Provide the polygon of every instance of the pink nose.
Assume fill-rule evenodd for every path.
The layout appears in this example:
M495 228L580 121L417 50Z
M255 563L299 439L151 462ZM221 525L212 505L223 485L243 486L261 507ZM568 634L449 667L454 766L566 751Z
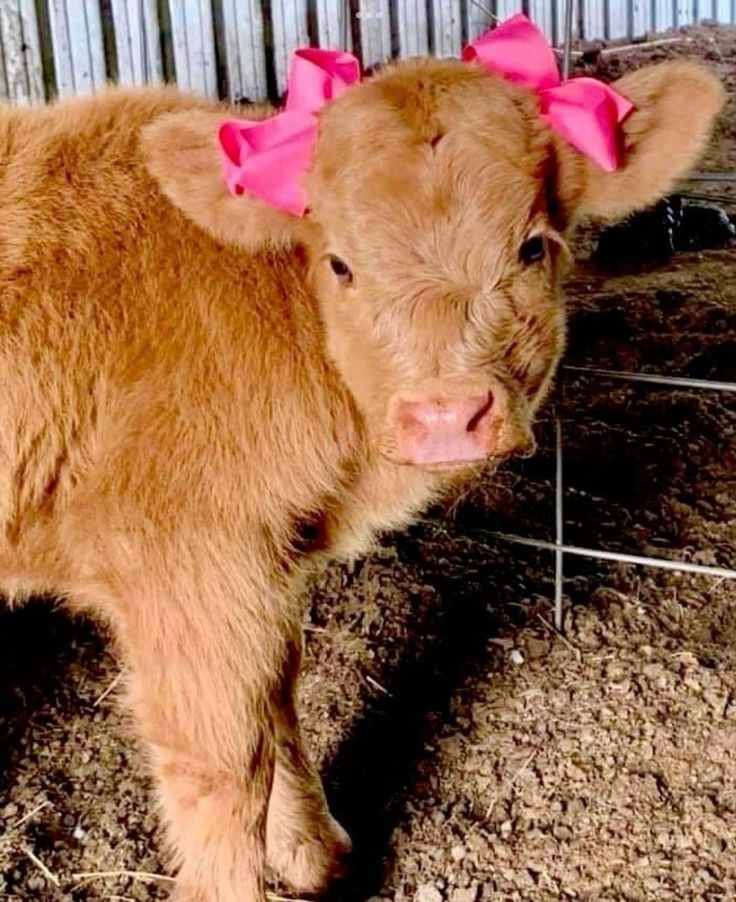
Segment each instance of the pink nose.
M489 442L489 426L494 399L491 392L466 397L432 397L415 400L397 399L394 408L394 425L397 450L400 457L410 463L420 465L458 465L484 459L490 453Z

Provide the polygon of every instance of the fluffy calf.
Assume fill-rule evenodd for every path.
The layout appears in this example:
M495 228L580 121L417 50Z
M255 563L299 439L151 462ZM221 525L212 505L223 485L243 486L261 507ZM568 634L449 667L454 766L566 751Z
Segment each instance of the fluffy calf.
M349 839L328 812L321 786L302 744L294 697L301 649L299 588L313 561L365 550L376 530L405 524L425 504L476 468L529 445L531 420L549 385L564 339L564 314L556 289L570 225L582 213L613 218L655 200L684 172L704 145L721 96L711 76L695 66L673 63L633 73L616 86L637 105L622 131L622 167L608 175L553 136L539 116L533 95L469 64L425 60L403 63L350 90L323 109L307 188L309 212L299 219L224 189L215 137L226 110L166 89L115 91L42 109L0 109L0 584L12 603L32 593L54 593L75 610L91 611L111 623L127 665L130 703L148 749L178 870L177 897L200 902L263 902L267 861L301 892L322 890L349 849Z

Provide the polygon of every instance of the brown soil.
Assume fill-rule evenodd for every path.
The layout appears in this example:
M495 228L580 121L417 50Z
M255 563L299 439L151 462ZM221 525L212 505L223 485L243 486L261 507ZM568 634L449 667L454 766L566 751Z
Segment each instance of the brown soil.
M736 612L733 583L570 558L566 563L568 609L564 639L550 629L551 554L494 539L495 530L551 539L554 520L552 432L549 413L540 426L540 451L533 459L510 466L452 510L431 513L407 535L387 537L379 553L350 569L334 567L315 585L308 610L304 717L336 813L350 830L357 846L353 877L333 891L334 902L363 902L370 897L397 902L544 902L569 899L590 902L723 902L736 898ZM143 759L110 692L119 669L96 629L38 602L0 618L0 898L19 900L163 899L167 883L138 876L80 877L81 873L125 870L164 874ZM736 404L731 395L638 386L567 373L561 393L564 426L567 542L736 566ZM677 257L669 267L622 278L606 278L584 265L569 284L571 323L569 364L736 380L736 248ZM714 62L731 87L729 110L705 165L736 169L736 28L688 30L689 43L626 53L621 69L655 58L698 55ZM736 184L701 183L688 189L734 196Z

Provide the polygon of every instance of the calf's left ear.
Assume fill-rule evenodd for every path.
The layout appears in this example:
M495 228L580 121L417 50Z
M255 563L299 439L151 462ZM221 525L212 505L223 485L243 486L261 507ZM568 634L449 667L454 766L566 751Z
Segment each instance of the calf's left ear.
M557 194L569 217L591 216L609 220L620 218L635 210L647 207L667 193L678 179L685 175L705 149L716 117L723 103L724 92L719 82L707 68L690 62L669 62L644 68L630 73L614 83L613 87L634 103L635 108L621 126L620 165L614 172L606 172L566 144L556 141L559 166Z
M143 128L141 135L141 151L147 168L166 197L190 219L218 240L255 251L263 247L283 247L303 241L310 224L305 220L275 208L250 195L233 196L226 188L217 131L227 114L191 109L165 114Z

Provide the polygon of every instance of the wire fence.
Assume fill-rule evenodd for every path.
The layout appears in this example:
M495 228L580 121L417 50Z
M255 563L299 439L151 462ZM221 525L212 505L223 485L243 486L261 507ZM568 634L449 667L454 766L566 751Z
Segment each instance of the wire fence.
M555 414L555 475L554 480L555 538L553 542L516 534L494 532L493 536L498 540L554 553L554 620L556 628L562 632L564 624L564 586L566 557L580 557L603 562L611 562L679 572L727 580L736 579L736 569L730 567L712 566L691 561L622 552L568 543L565 538L564 523L564 501L566 490L565 478L562 404L558 402ZM587 376L591 378L657 386L673 389L683 389L731 394L736 393L736 383L657 374L620 371L568 365L562 365L558 381L558 391L563 395L566 375Z
M558 404L555 416L555 539L554 543L518 535L495 533L496 537L504 541L555 552L554 601L554 622L557 629L562 632L564 625L564 573L566 556L584 557L592 560L614 562L695 574L729 580L736 579L736 569L705 565L683 560L675 560L647 555L638 555L598 548L587 548L566 543L564 532L564 511L565 483L562 405ZM559 391L563 394L566 373L674 388L731 393L736 392L736 383L657 374L610 370L567 365L560 368ZM575 0L566 0L563 73L569 74L572 43L575 37L574 20ZM736 181L736 173L723 172L719 173L695 173L693 177L719 181Z

